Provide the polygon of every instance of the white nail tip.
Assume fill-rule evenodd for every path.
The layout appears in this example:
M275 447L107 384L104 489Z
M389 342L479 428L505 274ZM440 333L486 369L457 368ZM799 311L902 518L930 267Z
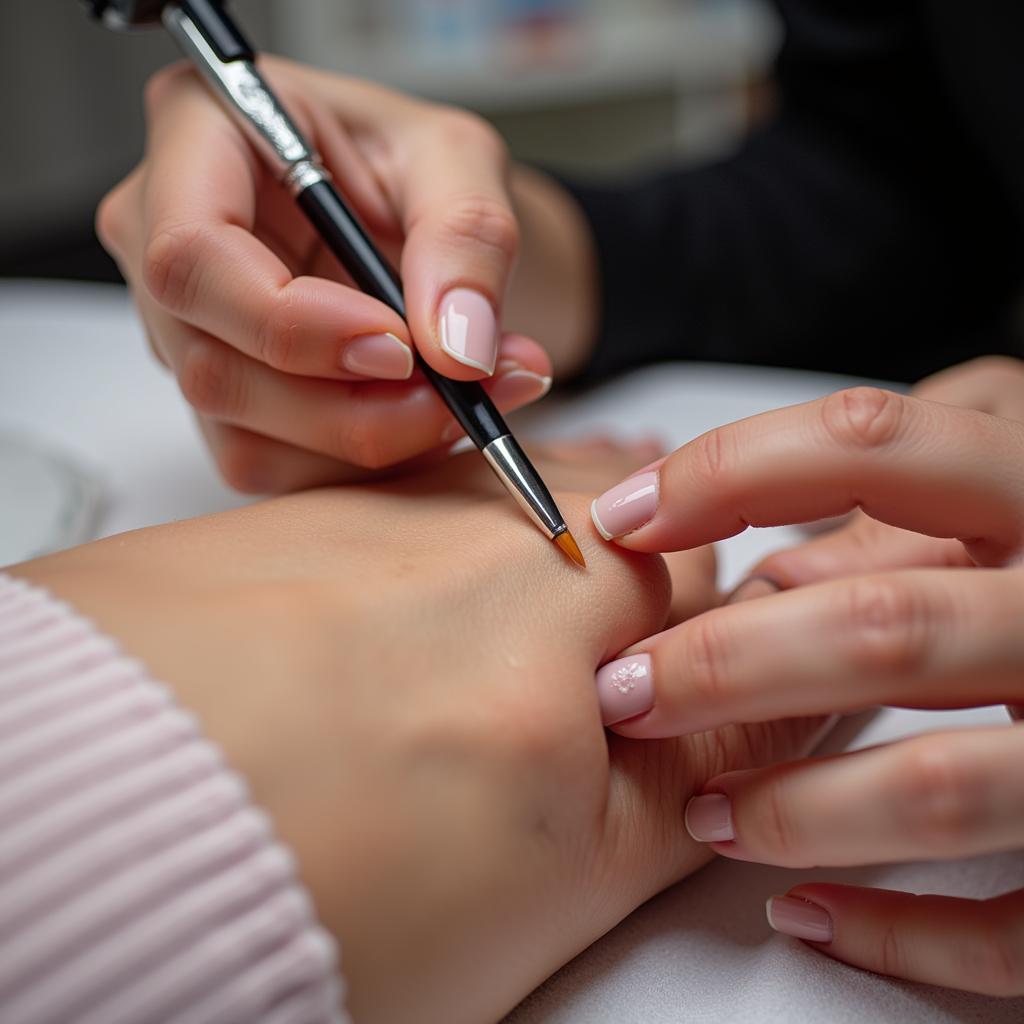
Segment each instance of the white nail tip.
M532 382L539 383L542 389L540 393L537 397L540 398L547 394L551 387L553 382L551 377L545 377L527 370L517 369L505 373L498 379L502 381L516 379L524 379Z
M693 832L689 824L689 801L684 811L684 827L691 838L703 846L708 844L704 841L700 840Z
M397 346L401 349L405 357L406 361L405 380L412 376L414 368L414 356L411 348L394 335L388 332L384 335L393 340Z
M485 372L488 376L492 376L494 372L494 364L488 366L461 353L457 352L442 341L442 349L450 356L458 362L462 364Z
M590 510L592 520L596 528L605 541L609 541L613 540L613 535L606 530L600 520L597 510L597 499L595 498L592 502Z

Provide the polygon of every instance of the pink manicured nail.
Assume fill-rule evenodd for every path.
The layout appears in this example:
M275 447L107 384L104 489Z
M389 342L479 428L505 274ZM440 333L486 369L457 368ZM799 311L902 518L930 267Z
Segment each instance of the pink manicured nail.
M832 941L834 932L832 919L826 910L818 905L806 900L785 896L772 896L766 903L766 914L769 925L776 931L796 938L810 941L827 943Z
M489 301L481 294L469 289L454 289L445 296L440 305L439 323L442 348L460 363L484 371L490 376L494 371L498 350L498 334L496 317Z
M351 341L341 353L341 367L350 372L385 380L404 380L409 378L413 371L413 357L411 349L398 338L390 333L361 336Z
M633 476L607 491L592 502L591 513L595 526L606 541L636 530L652 519L657 509L658 497L658 475L652 471Z
M552 379L524 370L513 370L497 378L490 390L491 399L502 409L511 409L520 407L540 399L550 390Z
M700 842L724 842L734 840L735 836L732 819L731 804L727 796L718 793L696 796L690 799L684 813L684 824L692 838Z
M639 654L620 659L605 665L596 674L596 684L603 725L612 725L648 711L653 706L654 698L652 679L652 662L649 654Z

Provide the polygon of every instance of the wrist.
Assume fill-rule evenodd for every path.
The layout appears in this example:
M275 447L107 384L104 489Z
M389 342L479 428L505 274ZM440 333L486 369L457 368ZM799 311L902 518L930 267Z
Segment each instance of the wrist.
M572 196L552 178L522 164L512 167L510 187L521 234L520 256L509 287L505 308L505 327L537 339L552 359L556 378L565 379L583 370L591 354L596 336L599 305L596 249L586 217Z

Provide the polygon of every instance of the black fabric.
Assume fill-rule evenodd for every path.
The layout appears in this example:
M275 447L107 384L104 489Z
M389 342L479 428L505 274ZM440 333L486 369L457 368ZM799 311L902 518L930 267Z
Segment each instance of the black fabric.
M603 312L600 338L586 377L592 379L652 360L682 358L805 367L909 381L976 354L1018 352L1012 314L1024 276L1024 3L1015 0L778 0L787 35L775 70L780 98L777 115L730 160L695 170L668 169L616 187L569 184L593 226L600 259Z

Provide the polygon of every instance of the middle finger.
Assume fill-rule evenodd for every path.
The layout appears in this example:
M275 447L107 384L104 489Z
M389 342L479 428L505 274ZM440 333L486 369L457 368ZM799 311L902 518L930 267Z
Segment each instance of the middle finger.
M656 738L700 731L731 723L856 710L880 704L914 707L945 708L1020 702L1024 694L1024 640L1019 625L1024 607L1024 574L1017 570L921 570L828 581L713 610L643 642L599 671L597 686L609 699L606 722L616 722L613 697L617 678L641 678L650 697L643 715L631 687L632 718L614 725L616 732L635 738Z

